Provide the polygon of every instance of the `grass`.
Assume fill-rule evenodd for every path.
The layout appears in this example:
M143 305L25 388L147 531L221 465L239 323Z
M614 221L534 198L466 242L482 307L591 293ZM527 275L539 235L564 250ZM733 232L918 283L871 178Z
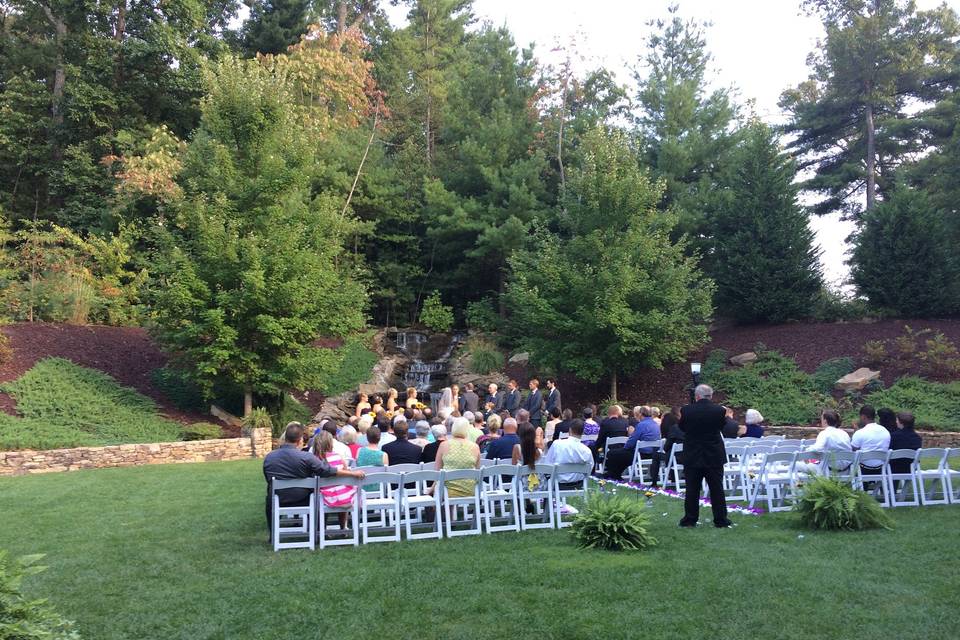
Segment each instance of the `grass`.
M178 440L182 434L182 425L157 415L157 407L153 401L132 389L120 386L113 378L101 372L79 366L67 360L56 358L49 358L39 362L16 381L0 385L0 389L16 399L19 418L0 413L0 449L36 448L40 449L145 442L160 442Z
M792 514L732 515L736 529L677 529L682 504L669 498L656 497L650 530L660 545L642 553L624 554L576 549L568 531L538 531L312 551L271 552L266 543L260 461L250 461L111 469L0 479L0 541L12 554L45 553L49 570L27 580L28 594L47 598L90 639L149 638L179 639L340 637L345 638L663 638L770 638L789 639L870 637L952 639L960 636L957 540L960 506L893 509L894 530L856 533L815 533L798 529Z

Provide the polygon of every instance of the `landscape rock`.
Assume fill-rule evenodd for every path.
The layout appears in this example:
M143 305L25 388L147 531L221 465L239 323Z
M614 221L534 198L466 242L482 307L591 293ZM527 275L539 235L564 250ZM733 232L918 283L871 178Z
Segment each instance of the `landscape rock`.
M730 358L730 363L736 366L743 366L754 362L759 358L755 352L750 351L734 356Z
M846 391L861 390L868 384L880 378L880 372L864 367L856 370L844 376L835 383L835 389Z
M516 354L515 354L509 358L509 363L516 364L526 364L529 362L530 354L527 352L521 352Z

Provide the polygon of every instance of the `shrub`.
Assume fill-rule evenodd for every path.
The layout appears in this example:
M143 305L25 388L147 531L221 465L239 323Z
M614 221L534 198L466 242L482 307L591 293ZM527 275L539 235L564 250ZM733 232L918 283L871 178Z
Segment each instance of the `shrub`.
M266 428L270 429L274 437L278 437L270 414L267 409L261 407L253 409L249 415L245 416L242 422L242 427L246 430L251 430L261 428Z
M854 370L855 368L853 359L845 357L827 360L820 364L812 376L811 384L814 389L823 393L830 393L833 389L836 381Z
M496 346L493 342L482 338L471 338L466 345L466 350L469 354L467 365L471 372L478 374L485 375L503 368L505 364L505 356Z
M890 407L896 409L914 412L918 428L930 428L938 430L955 431L960 430L960 382L942 383L933 382L913 376L903 376L888 388L876 391L866 396L866 402L876 407Z
M447 332L452 328L454 321L453 308L447 305L443 305L440 295L438 291L433 291L425 300L421 310L419 319L422 324L436 332Z
M812 529L856 531L877 528L891 529L892 525L891 519L874 498L865 492L853 489L848 485L832 478L816 477L805 486L794 508L800 519L801 524Z
M24 556L13 562L8 560L6 552L0 550L0 638L8 638L12 640L33 638L49 640L79 640L80 636L73 628L73 623L63 618L52 609L44 599L28 600L21 591L23 579L46 569L36 564L43 556L39 555Z
M491 298L485 298L480 301L471 302L466 305L465 320L468 328L479 331L488 332L497 331L499 320L495 303Z
M649 519L642 502L632 497L611 495L607 496L594 493L586 499L583 510L576 516L572 524L572 533L579 547L584 548L596 548L614 551L635 550L642 550L657 544L657 540L649 534L647 527Z
M879 365L886 361L888 357L886 342L881 340L872 340L865 343L862 349L864 357L865 363L871 365Z
M312 416L310 409L288 394L286 394L281 397L278 409L275 414L274 424L279 428L283 428L290 422L294 421L306 424L309 422Z
M201 422L187 425L183 428L182 440L188 441L217 439L223 436L221 426L210 423Z
M13 356L13 352L11 347L9 337L0 330L0 366L10 361Z
M335 355L337 363L329 373L321 377L317 388L328 396L337 395L346 391L354 389L369 378L372 370L378 359L378 355L368 347L369 339L369 333L349 337L343 346L336 350Z
M729 351L721 349L715 349L710 352L702 365L700 378L703 383L711 384L717 375L726 367L729 356Z
M154 387L158 390L178 408L185 411L198 411L204 409L206 404L204 396L201 390L193 381L185 371L169 367L162 367L151 371L151 381Z
M942 333L938 332L931 338L924 341L924 350L917 354L923 373L931 377L940 378L954 378L960 375L960 354L955 344Z

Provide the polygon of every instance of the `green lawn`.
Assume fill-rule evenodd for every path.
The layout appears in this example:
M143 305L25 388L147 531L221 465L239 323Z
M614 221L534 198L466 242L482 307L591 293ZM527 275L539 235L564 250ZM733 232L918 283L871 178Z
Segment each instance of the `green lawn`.
M0 545L15 555L44 552L49 570L27 581L30 594L48 597L62 614L76 620L84 638L269 638L645 638L891 638L954 639L960 636L960 591L958 587L960 506L894 510L896 530L851 534L818 534L795 529L790 515L733 516L737 528L679 530L680 502L662 497L655 501L653 531L661 544L650 552L628 555L576 550L567 531L544 531L310 551L273 552L267 545L263 511L263 484L259 460L86 471L0 480Z

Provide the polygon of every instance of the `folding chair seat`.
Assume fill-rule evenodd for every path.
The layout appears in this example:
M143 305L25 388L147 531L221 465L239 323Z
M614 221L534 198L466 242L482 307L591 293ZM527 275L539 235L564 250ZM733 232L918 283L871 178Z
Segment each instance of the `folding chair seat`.
M356 487L358 495L361 491L360 487L364 480L354 477L332 476L334 477L316 477L316 501L318 511L317 524L318 545L321 550L330 546L358 546L360 538L359 513L359 496L355 494L351 506L337 507L330 507L326 505L321 494L321 489L325 487L342 485ZM327 539L327 515L346 513L348 517L350 537L338 537ZM338 529L331 529L331 531L345 531Z
M920 501L916 470L917 462L917 451L910 449L890 450L885 466L885 471L890 507L905 506L920 506ZM909 472L894 472L892 462L901 460L910 462ZM905 494L909 488L910 499L906 499Z
M482 534L481 498L482 488L481 470L477 469L458 469L445 471L442 484L442 499L447 537ZM473 480L474 487L472 495L466 496L450 496L447 483L455 480ZM459 524L468 524L466 528L457 530L452 527ZM457 518L458 509L463 512L463 518Z
M520 530L520 511L517 479L519 471L517 465L502 464L484 467L480 470L484 486L482 496L485 526L488 533Z
M882 451L860 451L859 463L854 467L854 488L868 492L880 501L882 507L890 507L890 496L888 488L887 472L888 474L887 462L889 455L889 450ZM862 467L874 468L879 470L878 474L865 473Z
M947 483L947 491L950 504L960 504L960 449L956 448L949 448L944 461L944 473Z
M362 489L358 492L360 519L360 525L363 543L401 541L401 494L399 490L392 490L391 485L398 485L401 479L401 474L386 472L368 473L364 481L364 487L371 485L377 485L377 490L370 491ZM371 512L379 517L374 523L370 519ZM371 535L375 532L383 532L387 535Z
M278 551L282 549L303 548L315 549L316 516L315 518L316 481L314 478L294 479L287 480L272 478L270 484L270 500L272 505L271 526L271 535L274 551ZM302 506L280 506L279 497L276 492L285 489L309 489L309 504ZM299 541L284 542L283 538L307 538Z
M638 478L640 483L647 483L646 477L652 478L650 471L652 467L653 458L645 458L641 457L641 449L654 449L653 456L659 456L663 450L664 438L652 441L641 441L636 444L631 464L628 469L629 473L629 481L633 482Z
M723 472L723 482L726 499L733 501L745 501L749 499L749 482L746 465L746 456L750 445L740 444L732 444L725 447L727 458Z
M786 437L781 435L766 435L761 437L758 439L765 441L782 441L786 439Z
M518 469L519 505L521 516L521 530L554 527L554 492L552 484L552 479L555 469L555 465L536 464L533 471L526 465L519 465Z
M797 457L797 452L775 452L764 454L758 471L751 485L749 506L755 506L757 499L761 497L766 501L768 512L789 510L792 505L787 502L795 497L796 486L795 469Z
M590 472L592 468L592 464L588 462L579 464L573 463L558 464L552 477L554 492L554 508L555 528L569 527L573 522L563 520L563 515L576 515L576 510L567 503L567 499L573 497L585 497L588 487ZM577 488L561 488L561 475L574 473L582 474L582 480ZM639 447L642 443L637 443Z
M401 499L401 517L405 527L407 540L421 539L442 538L442 531L441 487L435 485L443 480L444 471L425 469L403 474L401 481L401 486L408 483L413 483L417 488L431 483L435 486L432 494L418 492L414 489L406 489L399 491ZM434 517L432 522L424 521L422 514L428 507L433 509ZM422 532L415 532L414 527L421 527L429 525L429 530Z
M921 505L948 504L949 500L949 491L947 486L946 462L948 450L944 448L930 448L918 450L917 464L915 468L920 491ZM923 469L925 459L936 465L934 469Z
M608 437L605 442L604 448L602 453L602 457L599 461L597 467L597 472L601 474L605 473L605 464L608 452L615 447L611 445L624 445L627 441L629 437Z

